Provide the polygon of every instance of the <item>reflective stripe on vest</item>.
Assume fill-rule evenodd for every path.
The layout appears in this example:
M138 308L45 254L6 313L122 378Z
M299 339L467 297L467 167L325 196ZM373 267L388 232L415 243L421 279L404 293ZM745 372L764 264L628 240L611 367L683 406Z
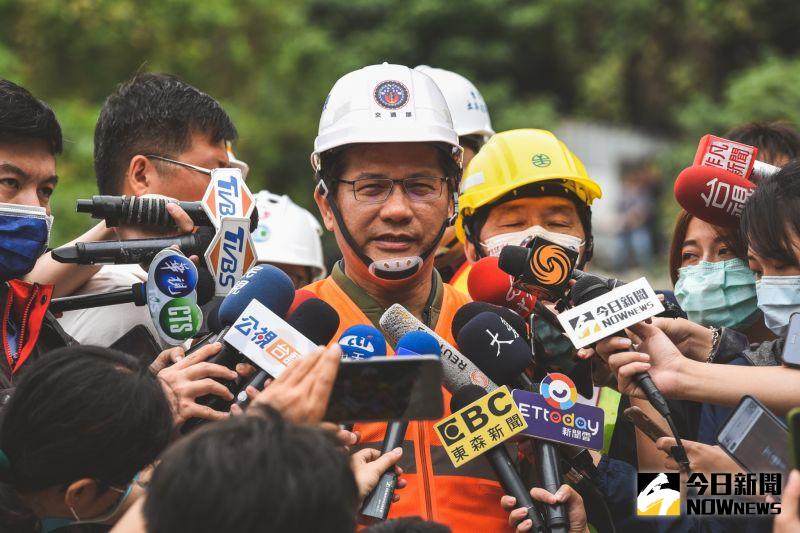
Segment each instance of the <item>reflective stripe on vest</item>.
M597 406L604 410L604 424L603 445L602 454L608 454L612 439L616 421L618 414L619 405L621 398L621 394L617 391L609 387L602 387L599 392L599 400Z

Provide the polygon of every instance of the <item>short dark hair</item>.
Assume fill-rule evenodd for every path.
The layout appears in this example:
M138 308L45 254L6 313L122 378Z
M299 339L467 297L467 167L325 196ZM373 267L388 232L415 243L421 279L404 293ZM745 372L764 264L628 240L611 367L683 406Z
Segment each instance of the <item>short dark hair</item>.
M97 479L101 489L130 483L140 470L154 461L168 445L172 435L173 423L171 406L157 377L134 357L111 349L89 346L76 346L57 349L36 360L20 380L4 412L4 417L0 431L0 448L7 456L9 465L0 469L0 530L11 531L25 518L16 495L64 485L83 478Z
M51 154L56 155L62 153L63 143L61 127L53 111L47 104L33 96L28 90L8 80L0 79L0 142L15 143L30 141L41 141L46 144Z
M124 176L131 158L135 155L153 153L172 157L189 148L192 133L198 132L210 134L212 142L232 141L239 135L229 116L215 99L172 75L145 73L119 85L104 103L95 129L94 142L94 166L99 192L103 194L120 194Z
M752 195L745 204L741 217L741 227L744 240L759 256L790 266L800 266L796 258L793 237L788 230L793 230L795 234L794 239L800 238L800 160L794 160L786 164L776 175L762 179Z
M727 139L757 147L764 161L771 164L783 156L789 159L797 158L800 154L800 134L794 126L784 121L774 121L772 122L750 122L733 128L723 136Z
M353 533L355 529L358 492L347 454L332 433L318 428L294 425L285 421L273 410L265 409L262 416L239 416L207 426L179 443L168 451L152 477L144 507L144 515L149 533L184 531L216 533L220 531L257 531L282 533L288 531L324 531L334 533ZM234 482L238 488L231 491Z
M377 523L363 530L363 533L451 533L451 529L447 526L440 523L424 520L418 516L413 517L405 517Z

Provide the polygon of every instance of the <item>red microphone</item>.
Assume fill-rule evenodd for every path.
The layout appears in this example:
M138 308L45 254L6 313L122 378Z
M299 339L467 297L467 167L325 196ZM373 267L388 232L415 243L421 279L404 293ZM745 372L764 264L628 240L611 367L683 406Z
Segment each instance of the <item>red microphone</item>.
M706 135L700 140L693 164L697 166L705 166L728 171L740 177L757 183L760 179L777 173L781 168L757 160L758 148L712 135Z
M293 314L296 309L303 303L309 299L318 297L314 293L305 289L299 289L295 291L295 295L291 305L286 314L287 317Z
M676 180L674 188L675 197L678 202L688 213L710 224L726 227L738 227L743 205L755 189L755 184L731 172L706 166L693 166L685 169L681 172Z
M534 309L536 298L528 293L512 287L513 277L501 270L498 265L499 257L484 257L472 266L467 280L468 292L474 301L485 302L509 308L516 312L524 318L528 317Z

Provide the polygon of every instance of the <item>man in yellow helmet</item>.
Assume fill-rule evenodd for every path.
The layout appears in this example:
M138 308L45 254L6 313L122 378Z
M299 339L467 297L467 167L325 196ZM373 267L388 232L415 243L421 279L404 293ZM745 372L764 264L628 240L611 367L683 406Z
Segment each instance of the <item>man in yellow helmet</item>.
M591 225L591 203L602 195L600 185L589 177L581 161L559 140L549 131L533 129L518 129L494 135L468 165L461 183L459 202L459 215L456 225L456 235L464 244L468 263L455 274L450 283L464 292L471 264L488 255L498 255L505 244L519 245L529 237L540 236L574 249L580 253L578 265L583 266L591 259L593 248Z

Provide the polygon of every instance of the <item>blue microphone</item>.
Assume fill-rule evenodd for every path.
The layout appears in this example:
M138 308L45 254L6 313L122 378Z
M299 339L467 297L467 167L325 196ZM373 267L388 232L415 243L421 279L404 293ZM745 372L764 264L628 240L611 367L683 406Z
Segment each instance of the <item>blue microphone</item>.
M217 320L223 328L209 342L222 342L223 346L220 352L208 361L232 369L245 358L238 350L223 340L230 327L253 300L258 301L277 315L283 317L291 306L295 293L293 283L287 274L272 265L259 264L252 267L234 286L219 306ZM228 410L230 403L218 396L207 395L197 399L197 404L206 405L220 411ZM180 431L185 434L206 421L203 419L194 418L187 421ZM235 381L218 380L235 394ZM187 352L187 356L201 346L197 345Z
M343 353L342 359L368 359L372 357L386 355L386 342L382 333L375 327L363 324L359 324L350 327L343 332L338 342Z
M441 356L441 350L438 341L432 336L426 332L422 331L412 331L402 336L399 340L395 351L398 356L409 355L432 355Z
M362 515L383 520L387 517L392 501L397 482L397 477L394 466L387 471L383 473L377 485L365 500L361 510ZM397 356L434 355L441 358L441 351L439 343L432 335L423 331L411 331L402 336L398 341L395 352ZM401 445L404 439L408 425L407 421L392 420L388 422L387 428L381 450L382 455Z

